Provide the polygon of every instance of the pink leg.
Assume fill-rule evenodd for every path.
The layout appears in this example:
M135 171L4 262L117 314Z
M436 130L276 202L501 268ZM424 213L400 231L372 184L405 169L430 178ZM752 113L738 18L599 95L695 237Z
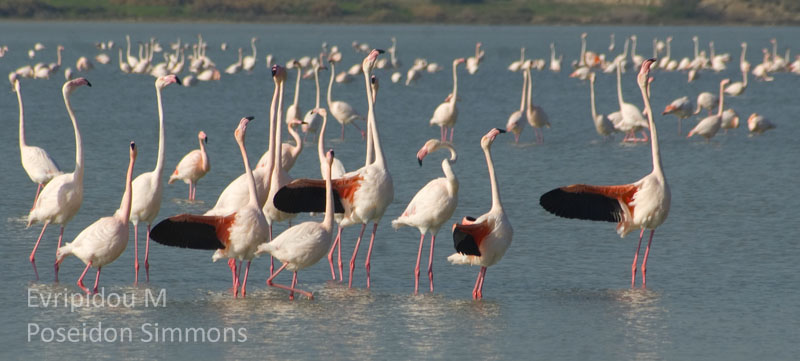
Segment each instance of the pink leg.
M232 258L228 260L228 265L231 270L232 276L232 291L234 295L235 297L237 292L238 287L236 273L236 263L235 259Z
M339 235L337 235L332 244L329 252L327 257L329 262L331 274L332 276L332 280L336 280L335 267L334 269L333 255L335 251L337 243L340 241Z
M140 266L139 267L138 256L138 225L134 223L134 247L135 257L134 262L135 276L135 280L134 285L138 284L138 273Z
M446 132L447 132L444 126L441 126L440 129L440 138L442 142L446 141Z
M341 126L341 140L344 140L344 135L345 131L344 127L345 127L343 123Z
M516 133L515 135L514 133L515 143L516 144L518 144L519 139L520 135L521 134Z
M450 135L449 140L451 144L453 141L454 131L454 127L451 127L450 130Z
M270 224L268 225L269 233L269 240L267 241L271 242L273 238L272 225ZM274 269L274 257L270 256L270 273L271 275Z
M49 223L45 222L43 225L42 229L33 249L29 257L30 263L31 261L36 277L37 282L39 279L38 272L36 268L35 261L35 254L42 238L45 231Z
M292 289L295 289L297 282L297 271L293 272L293 276L291 286ZM292 300L294 300L294 291L290 291L289 295L289 299Z
M364 223L361 230L355 246L355 248L349 264L350 268L348 287L348 288L352 288L352 284L353 274L355 266L355 262L358 251L363 235L364 231L365 231L366 223Z
M192 185L190 181L189 185L188 194L188 200L192 201Z
M373 228L369 245L366 257L365 265L366 273L366 286L369 290L370 286L370 268L371 270L370 263L371 257L374 241L378 224L379 223L375 222Z
M476 299L477 295L478 285L479 287L481 275L481 271L479 271L475 284L473 288L472 295L473 299Z
M251 261L249 260L246 266L245 271L244 278L242 283L241 294L243 298L246 296L246 286L249 272L250 264L251 266Z
M149 250L150 230L151 226L148 222L147 227L145 253L144 263L146 274L146 282L149 282Z
M97 270L95 283L93 289L93 293L97 293L98 289L99 280L101 269L101 267L98 267L98 270Z
M477 298L475 299L482 299L482 290L485 278L485 276L487 268L485 267L481 267L480 276L480 280L476 296Z
M86 266L84 270L79 278L77 282L77 284L82 290L88 294L91 292L85 286L83 283L83 280L87 272L91 266L91 260Z
M62 225L61 224L57 248L61 248L63 237L64 226ZM55 281L57 284L58 280L58 273L60 265L57 261L57 257L56 256L56 261L54 265L55 275Z
M337 238L338 239L337 246L338 259L339 281L340 283L343 282L343 267L341 247L341 239L342 227L338 227Z
M641 268L642 272L642 288L646 288L646 267L650 249L652 241L654 234L654 228L651 232L644 256Z
M38 199L38 195L39 195L42 188L43 188L43 184L39 183L41 184L38 184L36 194L31 209L32 211L35 207L36 203Z
M414 295L418 295L418 287L420 272L420 264L421 254L423 246L424 237L424 233L422 233L420 237L420 240L418 250L418 254L416 260L416 264L414 272L414 278L415 276L414 285Z
M643 228L640 233L639 241L633 261L631 268L631 287L632 289L635 285L635 277L637 269L638 253L639 255L641 243L644 232Z
M267 285L287 290L292 291L306 295L309 299L313 299L313 295L309 292L304 291L291 287L279 284L273 283L273 279L282 271L284 270L288 263L284 263L278 270L267 279ZM296 273L295 276L296 278Z
M436 238L435 234L433 234L431 240L430 249L429 262L428 269L428 273L430 285L430 290L432 294L434 292L433 271L433 260L434 250L435 238Z

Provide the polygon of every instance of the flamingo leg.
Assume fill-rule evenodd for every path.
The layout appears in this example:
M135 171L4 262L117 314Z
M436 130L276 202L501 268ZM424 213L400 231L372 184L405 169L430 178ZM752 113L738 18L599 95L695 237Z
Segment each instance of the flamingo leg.
M313 295L309 292L300 290L295 288L279 284L273 282L273 280L279 273L285 269L288 263L284 263L278 270L267 279L267 285L274 287L296 292L305 295L310 299L313 299ZM296 272L294 278L292 279L296 279Z
M232 275L232 292L234 293L234 297L236 295L238 287L236 273L236 263L235 259L231 258L230 258L228 262L228 265L231 271Z
M416 264L414 272L415 279L414 282L414 295L418 295L418 288L420 272L420 264L421 254L423 246L424 237L424 233L421 233L419 245L418 250L418 254L416 260Z
M473 289L472 294L473 299L477 299L477 295L478 287L480 283L481 278L481 274L482 270L480 270L476 279L476 281Z
M189 185L188 194L188 200L191 201L192 199L192 185L190 181Z
M138 256L138 224L134 224L134 250L135 254L134 258L135 280L134 285L138 284L138 273L140 266L139 267Z
M373 228L368 249L366 257L365 265L366 273L366 286L369 290L370 286L370 270L371 268L370 263L373 246L377 228L379 223L375 222Z
M343 122L341 125L341 139L343 142L344 138L344 134L345 128L344 130L345 125Z
M296 287L297 281L297 274L296 270L293 274L291 286L292 290L293 289ZM290 291L289 295L289 299L292 300L294 300L294 291Z
M33 249L29 257L30 263L31 261L36 277L37 282L39 279L38 272L35 263L35 254L42 238L45 231L49 223L50 222L45 222L43 225L42 229Z
M454 127L450 127L450 135L449 140L451 144L453 141L454 131Z
M430 285L430 290L432 294L434 292L433 271L433 263L434 247L436 235L434 233L431 238L430 251L428 269L428 273Z
M57 248L61 248L63 237L64 226L62 225L61 224ZM60 267L56 257L56 261L54 265L55 277L55 281L57 284L58 280L58 272Z
M651 245L655 229L651 230L651 231L649 239L644 256L641 268L642 272L642 288L646 288L646 267L649 254Z
M440 129L440 138L443 143L446 139L446 132L447 132L444 126L441 126Z
M146 275L146 282L149 282L149 248L150 234L151 226L148 222L147 226L146 237L145 254L144 263Z
M39 196L40 192L43 187L43 184L39 183L41 184L38 184L36 193L31 210L33 210L34 209Z
M102 267L98 267L97 274L96 272L96 277L93 289L93 293L95 293L96 294L98 290L99 279L101 270Z
M356 243L354 251L349 264L350 269L349 276L348 288L352 288L352 284L353 274L355 267L355 261L362 238L366 227L366 223L365 222L362 226L359 236Z
M246 266L245 271L244 278L242 284L241 290L241 294L243 298L246 296L246 286L249 272L250 264L251 266L251 261L249 260Z
M638 257L640 250L641 243L644 232L644 228L643 228L640 233L639 241L631 268L631 287L632 289L635 285L635 277L637 269L637 265Z
M485 278L485 276L487 269L486 267L481 267L480 276L480 282L478 286L477 294L476 295L477 299L482 299L482 290Z
M84 270L79 278L77 282L77 284L82 290L88 294L90 293L83 283L83 280L87 272L91 266L92 261L88 262Z
M332 244L329 252L327 257L329 262L331 274L332 276L332 280L336 280L336 276L335 271L333 260L333 255L335 251L337 243L340 241L339 235L337 235Z
M337 246L337 252L339 275L339 283L343 282L343 267L341 247L341 234L343 229L340 225L338 228L337 239L338 239Z
M273 233L272 224L270 224L268 225L269 233L269 240L267 241L271 242L273 238ZM274 258L271 254L270 259L270 273L271 275L274 269Z
M520 135L519 133L516 133L514 134L515 144L518 144L519 139Z

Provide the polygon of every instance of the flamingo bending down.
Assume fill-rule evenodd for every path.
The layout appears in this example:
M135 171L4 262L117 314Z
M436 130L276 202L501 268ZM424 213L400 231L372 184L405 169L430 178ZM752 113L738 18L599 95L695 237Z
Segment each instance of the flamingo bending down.
M723 111L722 115L721 124L721 129L728 129L739 128L739 117L737 113L732 109L730 108Z
M69 98L73 91L82 85L91 86L88 80L82 77L65 82L61 89L67 111L71 119L74 130L76 146L75 167L73 172L59 175L53 178L44 186L28 216L27 228L38 221L43 223L42 230L30 255L29 259L33 266L37 281L39 278L35 263L35 254L47 226L52 223L61 225L57 249L61 247L65 225L76 215L82 204L84 163L82 147L82 139ZM58 279L58 272L59 266L57 262L54 267L56 282Z
M189 185L189 195L188 199L193 202L196 198L196 185L199 179L205 176L210 169L210 163L205 146L208 138L205 132L201 131L198 134L198 140L200 148L193 150L185 155L178 164L169 179L167 184L171 184L176 180L182 180Z
M85 263L86 267L76 283L85 293L97 293L101 268L117 259L126 248L129 238L129 229L128 225L132 201L132 174L137 152L135 142L130 142L130 158L126 178L125 189L119 209L112 216L100 218L80 232L73 242L69 242L57 249L56 264L60 264L66 256L73 254ZM91 266L97 267L97 272L94 286L91 292L83 285L83 279Z
M457 156L455 149L450 143L444 143L436 139L430 139L417 153L418 162L422 167L422 161L426 155L440 149L450 150L450 158L445 158L442 162L442 167L445 177L433 179L416 193L400 217L392 221L392 227L397 229L403 226L416 227L421 234L415 270L414 294L418 294L418 289L420 270L420 261L425 233L431 233L430 252L428 266L428 273L431 293L434 289L433 276L433 258L435 238L441 225L451 218L457 206L459 183L451 167L451 163L455 163Z
M523 85L521 93L520 108L509 116L506 126L506 131L511 132L514 134L515 143L518 143L519 138L522 131L524 127L522 120L525 113L526 87L527 89L527 71L522 71L523 79Z
M335 72L335 62L331 58L329 61L331 65L331 76L328 87L327 96L328 109L335 119L342 125L341 134L341 139L344 140L344 127L348 124L353 124L361 133L363 138L365 137L365 133L355 122L356 119L362 119L362 116L357 113L350 104L343 101L332 101L332 89Z
M271 241L258 246L257 254L269 253L274 257L279 259L283 264L276 272L271 274L267 281L269 286L285 289L290 291L289 299L294 299L294 291L306 295L309 299L313 298L313 294L296 288L297 282L297 271L315 264L324 257L331 243L334 210L331 180L331 171L334 154L332 150L327 153L327 171L324 178L326 188L325 205L325 215L322 222L303 222L288 229ZM277 275L285 269L292 271L293 275L291 286L280 285L272 282Z
M160 222L152 229L151 238L158 243L169 246L195 249L216 250L212 257L214 262L221 258L229 258L234 279L233 292L236 298L239 284L241 284L241 296L246 297L246 285L251 261L256 255L257 247L267 240L268 232L267 224L258 201L256 190L256 184L249 163L244 143L247 123L254 117L246 117L241 119L234 136L239 147L243 160L247 182L249 198L247 204L231 214L223 216L214 216L183 214L171 217ZM239 283L239 273L241 269L241 262L247 260L243 282ZM240 261L238 269L235 265L236 260Z
M505 212L501 201L499 189L490 150L492 144L496 136L506 131L496 128L491 130L481 138L481 144L486 160L489 174L492 197L492 206L488 212L476 218L466 217L459 223L453 225L453 239L456 252L448 257L448 261L454 264L477 265L481 266L472 294L473 299L481 299L484 280L487 268L495 264L501 259L511 243L513 235L513 229Z
M639 240L631 270L631 288L635 283L636 267L642 239L645 229L652 229L642 264L642 286L646 287L646 265L655 229L665 221L669 212L671 195L662 167L657 134L649 99L649 67L656 59L648 59L643 62L638 77L638 83L644 100L650 131L653 171L638 181L625 185L601 186L578 184L557 188L540 196L540 205L546 210L561 217L613 222L618 222L617 232L623 237L637 228L641 229Z
M691 117L693 114L693 110L694 106L688 96L685 96L674 100L668 105L667 105L661 115L674 114L678 119L678 134L681 135L681 123L683 119Z
M717 133L721 126L724 103L724 88L729 83L730 79L724 79L720 82L719 99L718 110L717 114L709 116L703 119L688 133L687 138L688 138L696 134L705 137L707 142Z
M456 105L458 98L458 87L457 66L460 64L465 62L465 58L459 58L454 60L452 64L453 84L453 91L435 110L433 115L429 122L430 126L437 125L441 127L441 140L442 142L446 141L447 132L447 128L450 127L450 142L452 142L454 129L453 128L457 120L458 112Z
M36 195L32 204L35 206L36 202L43 187L53 178L63 173L55 162L43 148L27 145L25 138L24 123L24 107L21 92L19 79L14 78L12 82L18 99L19 111L19 142L21 161L23 168L29 177L33 182L38 184Z
M608 137L615 131L613 122L606 116L597 113L595 105L595 96L594 85L596 76L594 72L589 75L590 83L590 102L593 122L596 130L598 134L604 137Z
M149 235L151 225L160 210L163 188L162 181L165 153L164 116L161 93L166 86L175 83L180 84L180 80L174 75L168 75L156 79L155 83L159 120L159 145L157 161L154 171L142 173L133 180L133 199L130 214L130 220L133 225L134 231L135 260L134 264L135 270L135 283L138 283L138 272L139 268L138 255L138 225L141 221L147 225L144 263L146 274L146 280L149 281Z
M540 106L533 104L531 99L532 93L532 77L530 67L526 67L525 71L527 74L527 80L528 84L527 89L527 100L526 117L528 122L534 130L537 142L538 143L543 143L543 136L541 128L544 127L550 128L549 117Z

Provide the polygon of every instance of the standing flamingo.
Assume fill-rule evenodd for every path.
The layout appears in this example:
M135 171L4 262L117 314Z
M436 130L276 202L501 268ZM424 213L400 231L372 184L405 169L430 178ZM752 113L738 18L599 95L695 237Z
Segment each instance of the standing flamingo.
M325 256L331 243L333 223L334 205L331 178L331 171L334 154L332 150L326 154L327 170L324 178L325 182L325 215L323 221L319 223L310 221L301 223L286 230L273 240L258 247L257 254L269 253L274 257L279 259L283 264L277 271L271 274L267 281L269 286L290 290L290 299L294 299L294 291L303 294L312 300L313 296L310 292L297 289L297 271L308 267L316 263ZM285 269L292 271L293 275L291 286L280 285L272 282L277 275Z
M451 167L451 163L455 163L457 156L455 149L450 143L444 143L435 139L431 139L418 151L417 156L420 166L426 155L440 149L450 150L450 158L442 160L442 169L445 176L430 181L416 193L400 217L392 221L393 228L397 229L403 226L416 227L421 233L415 270L415 279L414 294L418 294L418 289L420 270L420 261L425 234L430 232L431 236L429 261L428 266L428 273L431 293L434 289L433 276L433 258L435 238L441 225L451 218L457 206L459 183Z
M189 185L189 195L188 199L193 202L196 198L196 185L199 179L205 176L210 169L210 164L207 152L205 146L208 138L205 132L201 131L198 134L198 140L200 148L193 150L185 155L178 164L169 179L167 184L171 184L176 180L182 180Z
M763 116L756 113L752 113L747 120L748 126L749 131L751 136L757 134L761 134L767 130L776 128L776 125L768 119Z
M126 248L129 238L129 218L131 210L132 196L132 173L137 154L136 143L130 142L130 158L126 178L125 189L119 209L112 216L100 218L78 234L73 242L69 242L57 249L56 264L60 264L66 256L73 254L87 265L77 282L79 287L88 294L97 292L101 268L117 259ZM97 267L97 272L94 286L91 292L83 285L83 279L91 266Z
M613 123L608 117L597 113L595 103L595 96L594 85L596 76L594 72L589 74L590 84L590 102L593 122L595 126L596 130L598 134L604 137L608 137L615 131Z
M19 142L21 161L23 168L29 177L33 182L38 184L36 195L33 202L34 207L44 185L48 183L51 179L63 173L55 162L43 148L27 145L25 138L24 123L24 108L19 79L15 77L12 82L12 84L17 95L19 108Z
M320 96L319 73L319 69L327 69L322 66L322 61L320 56L320 61L313 64L313 69L315 84L315 92L316 100L314 109L309 110L305 115L303 121L302 130L304 134L303 142L309 133L316 133L319 129L322 118L318 112L314 111L320 108Z
M431 126L436 125L440 126L441 130L441 141L443 142L447 140L447 128L450 127L450 142L452 142L454 129L453 128L457 120L458 112L456 105L458 98L458 87L457 66L460 64L465 62L464 58L459 58L454 60L452 64L453 82L453 91L435 110L433 115L429 122Z
M250 72L254 69L257 57L256 58L257 53L255 43L257 40L256 36L251 38L251 43L252 55L246 56L243 58L242 65L243 70Z
M542 143L543 141L542 127L550 128L549 117L540 106L533 104L531 99L532 93L532 77L530 69L532 67L528 66L525 70L527 74L527 80L528 84L527 89L527 100L526 117L529 124L534 130L537 143Z
M696 134L705 137L707 142L717 133L721 126L722 122L722 116L724 104L724 88L729 83L730 79L724 79L720 82L719 99L718 110L717 114L709 116L703 119L688 133L687 138L688 138Z
M348 124L353 124L361 133L363 138L365 137L365 133L355 122L356 119L361 119L362 117L353 109L351 105L343 101L332 101L332 89L335 73L335 62L333 59L329 59L331 67L331 76L328 87L327 96L328 109L335 119L342 125L341 132L341 139L344 140L344 127Z
M623 141L647 141L647 137L644 133L644 130L648 125L647 121L642 117L642 112L633 104L624 102L621 86L621 68L617 66L617 89L618 101L620 108L620 116L619 121L615 124L615 128L620 131L627 133ZM641 130L643 134L643 138L639 139L635 137L635 133L637 130Z
M656 59L648 59L643 62L637 79L645 105L650 131L653 171L640 180L630 184L611 186L601 186L578 184L557 188L540 196L540 204L545 210L561 217L613 222L618 222L617 232L622 237L637 228L641 229L639 241L631 268L631 288L635 283L636 267L642 239L645 229L651 229L650 236L642 264L642 287L646 287L646 265L655 229L665 221L669 213L671 194L662 167L657 134L649 98L649 67Z
M492 206L488 212L476 218L466 217L459 223L453 225L453 239L456 252L448 257L448 261L454 264L475 265L481 266L472 294L473 299L481 299L484 280L487 268L498 262L511 244L513 235L513 229L505 212L501 201L500 194L491 154L491 146L496 136L506 131L496 128L491 130L481 138L481 144L486 160L489 174L492 197Z
M300 80L302 76L302 67L298 61L294 61L292 64L297 70L296 85L295 83L293 103L287 108L286 113L286 124L289 125L294 121L300 122L299 116L303 114L301 109L299 106L299 92Z
M159 120L159 144L157 162L154 171L142 173L133 180L133 199L130 214L130 220L133 225L134 233L135 258L134 262L135 272L135 283L138 283L138 272L139 268L138 253L138 225L141 221L147 225L144 263L146 274L146 279L149 283L149 236L151 225L158 213L161 205L163 186L162 182L165 153L164 116L161 92L167 86L174 83L180 84L180 80L174 75L168 75L156 79L155 83Z
M295 119L290 122L287 125L289 135L291 136L295 143L294 145L287 143L281 143L281 168L287 172L291 170L303 149L303 142L296 129L297 127L301 127L305 123L301 120Z
M28 215L27 228L38 221L43 223L42 230L30 255L29 259L33 266L37 281L39 278L35 263L35 254L47 226L52 223L61 225L57 249L61 247L65 225L76 215L81 206L83 193L83 176L84 170L82 144L82 140L75 115L72 109L69 98L73 91L82 85L91 86L88 80L82 77L65 82L61 89L67 111L71 119L74 130L76 146L75 167L73 172L59 175L53 178L43 188L33 208ZM54 267L56 282L58 279L58 272L59 266L57 262Z
M483 57L484 57L484 52L481 48L482 44L481 42L477 42L475 48L475 56L469 57L465 61L467 70L470 75L475 74L478 70Z
M152 229L151 238L158 243L170 246L195 249L216 250L211 261L216 261L221 258L229 258L233 263L232 271L234 278L233 294L236 298L239 284L241 284L241 294L244 298L246 294L246 284L252 259L256 256L257 247L267 240L268 232L267 224L256 194L256 184L249 163L244 143L247 124L254 117L246 117L241 119L234 135L242 156L247 181L249 198L247 204L231 214L223 216L215 216L183 214L171 217L160 222ZM241 268L241 262L247 260L243 282L239 283L239 275ZM235 266L236 259L240 262L238 272Z
M674 114L678 119L678 134L681 135L681 123L683 119L691 117L693 114L693 110L694 106L688 96L684 96L673 101L668 105L667 105L661 115Z
M527 76L528 72L526 70L522 72L523 80L523 85L521 93L520 108L509 116L506 126L506 130L514 134L515 143L518 143L519 138L522 131L524 127L524 123L522 121L525 114L525 104L526 96L527 80Z

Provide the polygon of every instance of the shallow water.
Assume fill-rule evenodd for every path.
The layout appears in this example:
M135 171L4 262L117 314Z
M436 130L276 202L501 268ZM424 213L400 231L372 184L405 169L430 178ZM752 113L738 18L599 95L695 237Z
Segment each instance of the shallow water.
M84 267L74 256L63 261L60 284L54 284L51 263L58 227L49 227L36 258L42 280L36 283L27 257L41 227L25 228L25 220L35 189L18 162L16 97L12 92L0 92L0 105L9 128L0 135L2 159L0 218L5 239L4 255L2 348L3 358L116 359L287 359L434 359L781 360L796 358L800 313L800 292L796 261L800 255L797 224L798 135L795 75L776 74L774 83L751 82L745 95L725 101L745 120L751 112L763 113L779 127L761 136L748 137L745 127L718 134L710 143L684 135L697 120L687 120L679 137L673 117L656 116L663 162L673 195L669 219L657 230L648 267L648 290L629 288L630 264L637 237L618 238L613 224L560 219L540 208L537 197L555 187L573 183L616 184L634 181L651 171L649 144L628 145L598 137L590 121L587 85L567 77L570 60L577 58L580 32L589 31L589 50L605 52L609 35L639 34L639 53L650 54L651 38L673 35L673 57L691 56L691 35L715 41L718 52L730 52L732 59L724 73L703 72L699 80L687 85L684 73L654 72L653 107L658 111L676 97L717 90L722 77L738 78L739 42L748 41L750 63L760 63L760 50L774 36L781 48L798 48L797 28L670 27L555 27L379 26L3 22L0 31L10 50L0 61L2 74L34 61L53 62L55 45L64 44L64 67L52 80L22 80L28 144L44 147L67 172L74 166L74 137L61 99L62 71L81 55L95 55L94 41L113 39L120 46L128 32L136 42L149 39L193 41L199 32L209 44L208 54L222 68L235 61L237 47L249 48L249 37L259 36L257 70L189 88L171 86L164 90L167 143L166 168L168 173L185 153L196 147L197 130L208 132L212 171L198 183L197 203L186 203L186 185L167 185L159 218L185 212L201 213L212 206L222 188L243 170L232 132L241 116L255 115L246 141L252 163L266 149L267 103L273 88L263 57L270 52L280 61L317 53L323 40L341 47L345 56L339 71L362 59L347 46L355 39L386 49L396 35L403 73L417 56L441 63L446 71L426 75L410 88L389 82L389 71L375 71L382 81L376 112L395 189L395 199L379 225L372 263L372 290L364 290L363 245L357 264L353 291L330 281L326 261L299 273L300 287L314 292L316 299L288 301L285 291L265 288L265 258L254 260L247 299L232 300L227 265L210 263L210 252L151 246L151 282L133 286L133 245L116 261L103 269L101 282L108 302L116 295L137 301L131 307L79 307L75 282ZM490 204L488 177L478 140L490 127L501 127L519 104L520 75L504 70L526 45L529 58L548 58L551 40L566 57L563 73L534 73L533 97L548 113L553 127L544 131L545 144L535 145L530 127L524 130L521 145L514 145L512 135L500 135L492 149L505 208L516 233L506 257L488 271L483 301L471 301L470 292L478 268L448 265L445 258L453 252L445 224L435 251L436 293L412 296L412 274L419 235L415 229L391 230L389 223L428 180L442 175L439 163L445 153L431 155L421 168L413 157L422 144L440 132L427 126L431 113L451 89L449 63L456 56L471 56L475 41L482 41L487 55L476 75L459 72L460 115L454 140L460 156L453 168L461 183L460 205L451 221L485 212ZM152 77L120 74L113 51L111 63L84 74L94 86L77 90L71 97L83 136L86 172L83 208L64 230L67 242L97 218L114 213L121 197L130 139L140 147L135 174L154 168L157 146L157 118ZM91 329L101 323L101 328L130 329L131 339L124 342L42 342L42 332L28 339L29 327ZM327 143L352 171L362 162L364 145L354 128L348 128L345 142L338 141L339 125L332 124ZM605 114L617 109L613 75L598 74L598 110ZM363 85L359 77L352 84L336 84L333 97L347 101L365 114ZM201 328L206 342L153 339L155 330ZM318 163L313 144L292 169L293 177L318 177ZM623 85L626 101L642 106L632 72L626 73ZM302 81L301 108L306 111L313 103L313 81ZM349 258L358 229L345 230L345 259ZM31 62L24 54L39 40L48 47ZM43 306L41 297L67 295L67 304ZM167 304L145 304L163 291ZM228 52L218 50L221 41L228 41ZM428 288L424 273L419 288Z

